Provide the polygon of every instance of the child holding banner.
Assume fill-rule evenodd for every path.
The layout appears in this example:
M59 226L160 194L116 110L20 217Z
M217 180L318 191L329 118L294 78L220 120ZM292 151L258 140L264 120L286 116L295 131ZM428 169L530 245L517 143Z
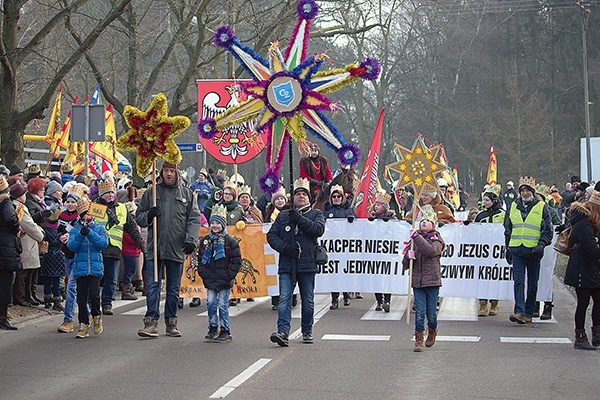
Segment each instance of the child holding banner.
M403 268L408 270L410 261L413 260L412 279L412 286L414 295L415 311L415 352L423 352L424 346L431 347L435 342L437 331L437 313L436 308L441 282L441 268L440 259L445 243L436 229L438 221L434 209L429 205L424 205L418 223L419 229L412 232L403 261ZM425 316L427 316L428 334L424 344Z

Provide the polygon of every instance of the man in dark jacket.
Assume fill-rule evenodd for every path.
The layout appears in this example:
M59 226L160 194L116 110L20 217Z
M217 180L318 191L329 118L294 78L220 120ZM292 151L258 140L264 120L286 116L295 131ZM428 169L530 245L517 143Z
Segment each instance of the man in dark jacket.
M140 337L158 337L158 322L160 315L159 307L160 297L160 285L163 277L163 273L166 269L166 290L167 294L165 306L166 335L174 337L180 337L181 333L177 328L177 306L184 258L196 250L200 228L200 214L197 204L194 200L192 191L181 185L178 165L165 162L162 165L156 190L156 206L152 206L152 190L147 190L142 197L136 213L136 220L141 227L147 227L157 223L157 238L154 237L153 229L148 229L147 261L145 267L147 272L148 284L146 301L147 309L144 319L144 327L137 332ZM153 247L157 245L157 254L158 276L155 278Z
M304 343L313 343L312 333L314 306L314 293L315 275L318 271L315 259L315 252L318 238L324 234L325 228L325 220L323 214L320 210L313 210L310 206L310 183L307 179L301 178L294 182L293 201L293 208L280 212L267 235L268 242L273 249L279 253L279 294L277 331L271 335L270 340L282 347L287 347L291 320L292 300L292 295L297 282L299 287L302 303L301 324Z
M515 301L514 312L508 319L519 324L531 323L536 304L536 299L540 269L540 261L544 254L544 248L550 244L553 236L553 232L550 213L546 204L535 197L535 179L530 177L522 177L519 182L519 197L512 203L511 207L506 213L504 221L505 233L505 242L508 250L506 256L508 262L513 264L514 284L514 295ZM527 273L527 290L525 298L525 277Z

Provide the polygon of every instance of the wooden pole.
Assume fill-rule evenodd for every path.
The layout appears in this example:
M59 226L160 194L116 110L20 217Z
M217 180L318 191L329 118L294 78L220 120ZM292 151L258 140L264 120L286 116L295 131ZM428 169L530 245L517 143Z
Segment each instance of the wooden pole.
M157 249L158 245L157 222L157 217L154 217L154 220L152 224L154 244L153 242L153 260L154 278L154 282L158 282L158 253ZM156 199L156 161L154 161L152 167L152 206L155 208L157 204Z
M411 296L412 282L412 276L414 259L410 259L409 262L408 290L408 297L406 313L407 317L406 318L406 322L408 326L410 324L411 302L412 294ZM416 219L418 214L414 211L421 212L421 209L419 204L420 198L417 192L417 195L413 203L413 216L412 220L411 229L414 230L415 226ZM414 251L414 242L411 238L410 243L410 251Z

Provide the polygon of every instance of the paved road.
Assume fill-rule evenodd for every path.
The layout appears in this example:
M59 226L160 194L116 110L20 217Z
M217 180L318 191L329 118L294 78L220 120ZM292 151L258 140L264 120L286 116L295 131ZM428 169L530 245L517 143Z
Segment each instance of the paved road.
M58 314L22 323L18 332L0 331L0 399L201 399L225 397L232 400L290 399L600 399L600 351L574 351L572 341L574 298L555 277L555 307L553 320L521 326L508 321L512 303L502 302L499 316L477 318L475 299L444 299L440 313L440 341L422 353L413 353L413 325L407 326L402 308L406 298L393 297L392 313L373 312L374 298L368 294L361 300L352 300L351 306L330 312L328 295L317 295L315 342L312 346L293 339L289 348L280 348L269 342L269 335L275 329L276 315L266 298L232 308L232 333L235 341L227 344L204 343L202 339L207 329L205 308L184 308L179 315L182 338L164 337L164 324L159 339L141 339L135 334L142 325L144 299L134 302L118 302L115 315L105 317L105 333L83 340L74 338L74 334L58 334L56 328L62 320ZM299 318L294 318L292 331L299 329Z

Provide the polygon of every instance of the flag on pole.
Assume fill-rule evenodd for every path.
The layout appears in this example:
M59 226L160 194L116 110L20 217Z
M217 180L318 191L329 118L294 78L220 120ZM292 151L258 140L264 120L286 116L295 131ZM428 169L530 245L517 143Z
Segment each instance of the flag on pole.
M46 135L44 140L50 145L50 153L55 157L60 157L60 148L58 145L58 139L59 139L61 130L59 129L60 125L60 111L61 107L62 85L61 85L58 92L52 112Z
M77 175L83 173L85 169L85 142L70 142L69 147L64 158L63 162L70 162L73 166L73 175Z
M497 183L497 157L493 142L492 142L490 154L490 158L487 175L487 184L491 185Z
M69 110L66 117L61 130L60 136L57 141L57 145L61 148L67 150L69 147L69 138L71 122L71 110ZM72 104L77 104L78 98L79 97L75 97Z
M101 85L99 82L93 94L89 103L90 104L102 104L101 99Z
M378 172L383 122L385 111L386 110L382 109L376 126L371 144L361 175L361 180L357 191L357 195L354 203L356 218L367 218L369 214L371 206L375 201L375 196L380 185L378 177Z
M105 113L105 141L101 142L96 142L90 143L89 148L90 152L103 160L100 174L110 169L113 173L117 171L117 166L118 162L117 158L116 141L116 129L114 117L114 113L112 105L108 104Z

